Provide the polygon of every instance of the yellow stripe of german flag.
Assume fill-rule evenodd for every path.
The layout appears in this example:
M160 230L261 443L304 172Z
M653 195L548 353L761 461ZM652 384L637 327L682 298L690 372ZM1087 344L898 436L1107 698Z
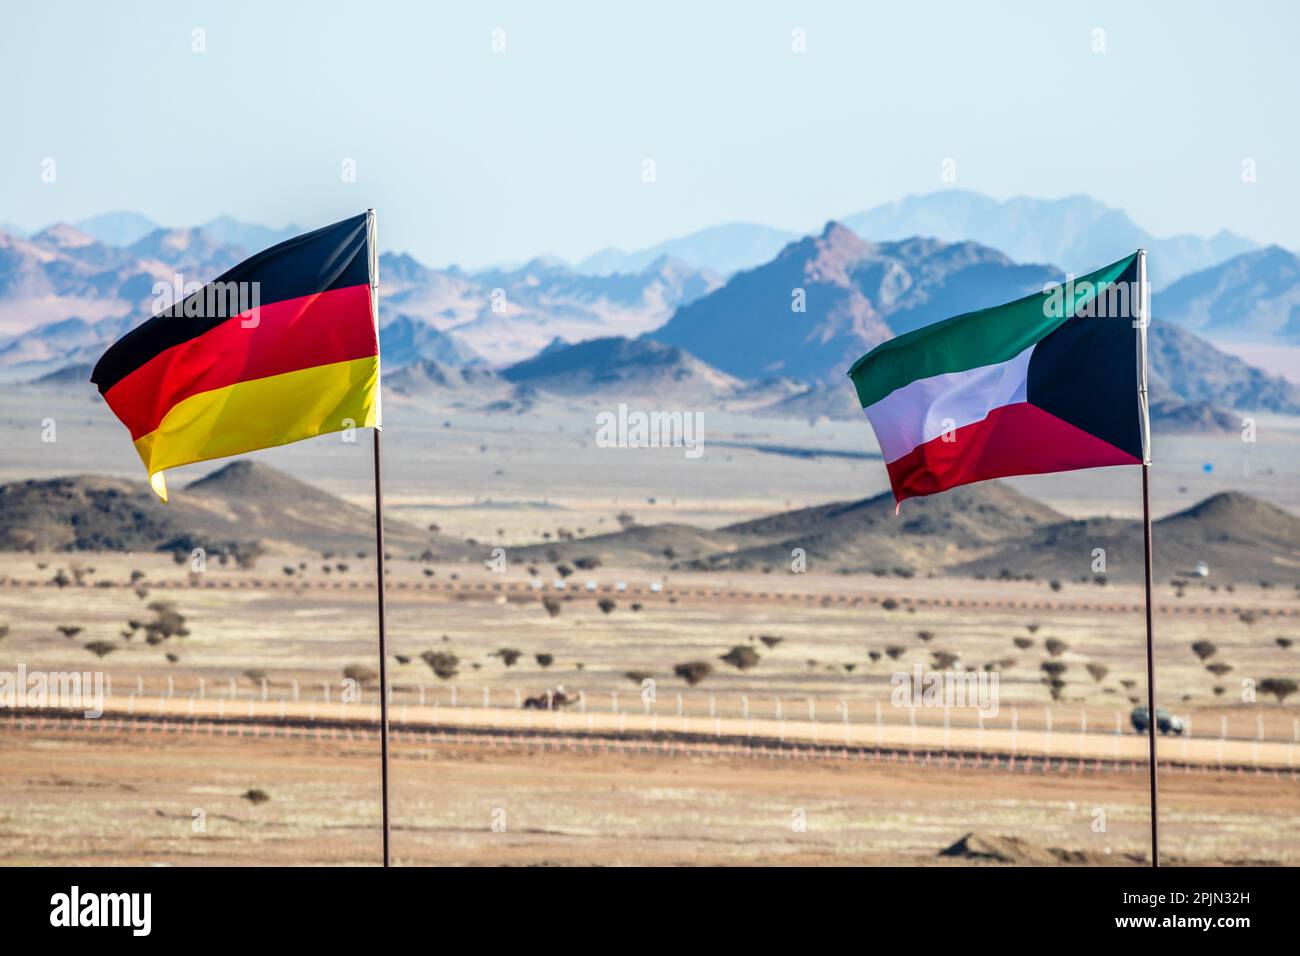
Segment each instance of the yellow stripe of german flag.
M312 367L243 382L193 395L170 408L157 428L134 443L150 474L151 485L162 500L168 500L163 470L174 467L296 441L349 428L376 427L379 421L379 357L372 357Z

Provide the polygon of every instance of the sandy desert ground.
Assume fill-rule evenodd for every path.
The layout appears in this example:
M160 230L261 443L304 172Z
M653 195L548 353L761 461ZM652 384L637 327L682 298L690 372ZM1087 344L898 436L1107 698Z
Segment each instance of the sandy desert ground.
M930 865L973 861L941 857L939 852L972 831L1024 840L1025 856L1006 862L1037 863L1053 849L1068 863L1123 866L1141 862L1148 846L1145 771L1047 773L879 763L851 759L607 752L487 744L409 743L400 737L393 749L394 856L399 864L537 865L882 864ZM44 732L0 734L7 779L0 815L7 864L374 864L378 855L377 743L257 738ZM1300 863L1300 797L1294 780L1244 774L1165 772L1162 777L1162 844L1165 863ZM270 799L256 804L241 795L261 789Z
M1078 585L1053 595L1043 584L1005 584L995 597L974 581L848 582L834 576L805 575L781 597L770 575L672 576L654 593L643 572L602 571L601 580L628 579L608 615L583 588L552 618L522 571L502 576L463 566L440 566L432 580L396 561L389 599L393 661L395 845L401 862L475 864L950 863L936 854L970 831L1026 840L1024 864L1054 847L1068 863L1129 864L1142 854L1146 836L1144 741L1127 725L1128 695L1144 693L1137 593ZM123 582L135 565L146 569L146 598L123 586L62 589L40 582L64 556L10 556L0 561L0 618L15 622L4 653L32 669L103 668L112 680L114 713L169 713L171 728L81 730L0 724L7 780L0 806L7 862L374 863L378 756L375 740L267 736L285 710L326 722L346 711L370 728L377 698L370 688L356 705L338 703L343 669L374 663L374 593L363 572L290 585L274 566L256 574L215 570L197 586L167 558L94 555L94 578ZM1273 590L1162 599L1158 685L1189 697L1172 708L1191 722L1190 737L1162 739L1165 851L1181 862L1300 862L1300 793L1295 706L1220 695L1189 644L1211 636L1236 673L1277 671L1288 659L1272 637L1298 629L1292 600ZM975 662L1015 654L1019 662L1001 674L999 712L982 723L971 708L898 708L890 701L889 675L942 645ZM174 601L192 632L156 647L116 637L124 621L155 599ZM1053 770L958 767L942 753L1003 754L1051 754L1060 761ZM1036 670L1052 635L1070 644L1065 699L1054 702ZM784 637L751 671L737 671L716 658L757 633ZM583 694L583 707L555 715L515 709L515 701L559 686ZM217 710L241 720L253 707L265 726L237 737L188 724ZM707 745L669 752L620 748L611 738L681 739L683 732ZM461 658L460 674L440 681L418 655L445 647ZM672 674L673 663L696 658L714 661L716 672L694 688ZM776 742L836 751L852 735L846 756L790 757ZM647 707L632 669L655 674L656 700ZM906 648L899 661L870 662L867 650L896 644ZM113 639L119 648L100 661L82 646L92 638ZM871 753L883 742L886 753L914 753L917 766L882 762ZM461 725L494 731L485 741L461 739ZM1099 683L1081 667L1104 661L1111 672ZM512 668L494 654L504 645L523 652ZM1269 613L1246 625L1234 613L1246 606ZM1032 625L1034 646L1022 652L1011 643ZM193 809L208 815L204 834L190 831ZM410 738L404 731L439 728L451 736ZM87 629L69 640L55 628L74 621ZM256 806L240 796L254 788L272 798ZM880 605L890 593L911 602L892 611ZM1098 809L1105 813L1106 832L1090 829ZM712 735L737 753L707 749ZM555 655L544 669L534 654ZM790 829L801 813L807 832Z
M1146 773L1127 713L1145 694L1140 589L940 578L886 579L829 574L693 573L607 567L570 577L561 593L545 568L540 591L522 562L497 575L475 564L424 563L397 554L389 564L389 634L395 715L476 724L558 686L583 698L554 747L479 743L464 737L401 739L394 746L395 855L409 863L942 863L939 851L970 831L1027 840L1023 863L1054 847L1066 862L1131 863L1146 847ZM158 554L0 554L0 669L106 671L118 706L214 707L335 706L346 667L376 667L373 556L324 573L319 553L267 556L250 572L212 565L199 577ZM0 716L5 765L0 807L2 862L371 863L377 861L377 744L372 740L265 737L11 726ZM617 514L714 526L801 505L862 497L884 488L880 461L755 451L756 444L873 451L866 426L722 420L705 460L690 462L674 450L593 449L590 410L533 419L393 408L386 436L388 510L404 520L512 548L561 529L614 530ZM1163 704L1191 723L1187 738L1162 740L1162 759L1179 766L1162 772L1165 849L1184 862L1300 862L1297 698L1243 700L1243 680L1294 675L1300 605L1291 587L1190 588L1181 598L1163 581L1157 592L1157 683ZM1155 488L1159 515L1223 489L1239 487L1293 511L1300 509L1300 439L1292 422L1274 423L1254 447L1230 438L1165 440ZM140 478L128 445L89 401L18 394L9 410L13 454L0 463L0 479L100 471ZM843 757L766 757L744 745L751 719L764 737L815 731L828 748L849 731L870 752L879 726L893 752L963 750L1004 751L1014 724L1020 753L1039 748L1060 757L1126 755L1117 767L1052 773ZM890 675L933 662L935 651L953 654L969 669L999 662L999 711L982 722L970 708L895 707ZM319 440L254 456L365 506L369 448ZM1021 480L1016 487L1070 514L1135 514L1137 472L1111 471ZM596 744L620 715L656 740L725 720L731 751L630 752ZM122 636L128 621L148 618L153 601L171 601L190 633L155 646ZM718 660L737 645L757 650L760 664L743 671ZM673 672L678 663L707 660L713 672L693 687ZM1051 658L1067 665L1057 701L1043 682L1041 665ZM456 675L440 679L420 656L455 654ZM61 421L58 443L40 444L38 424L46 411ZM1215 643L1215 675L1190 648L1203 639ZM85 586L52 586L57 570L82 573ZM191 832L192 810L206 811L206 833ZM98 640L115 646L102 660L84 647ZM259 805L241 797L252 788L271 796ZM642 699L644 677L654 679L654 701ZM807 832L790 827L802 810Z

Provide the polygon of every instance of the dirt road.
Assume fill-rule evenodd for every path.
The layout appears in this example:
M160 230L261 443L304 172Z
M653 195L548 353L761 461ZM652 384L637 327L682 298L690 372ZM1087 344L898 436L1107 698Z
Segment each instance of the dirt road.
M1145 735L969 727L788 719L682 716L627 712L511 709L495 707L458 707L400 704L391 708L390 719L394 728L476 730L523 733L544 732L574 736L653 737L669 735L690 739L818 744L825 746L1012 756L1050 756L1054 758L1145 763L1148 749ZM107 698L104 717L167 718L188 721L244 721L267 724L278 722L359 724L378 727L378 703L323 703L315 701L240 700L151 697ZM1163 762L1210 767L1285 769L1300 768L1300 750L1294 742L1161 737L1159 755Z

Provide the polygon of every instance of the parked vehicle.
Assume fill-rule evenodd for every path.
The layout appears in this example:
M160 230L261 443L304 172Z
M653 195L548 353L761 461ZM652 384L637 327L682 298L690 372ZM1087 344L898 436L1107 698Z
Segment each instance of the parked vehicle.
M1163 734L1181 735L1185 729L1185 721L1181 718L1171 714L1163 708L1156 708L1156 726L1158 731ZM1149 725L1149 712L1147 707L1137 707L1131 712L1130 719L1136 731L1143 734L1147 733Z

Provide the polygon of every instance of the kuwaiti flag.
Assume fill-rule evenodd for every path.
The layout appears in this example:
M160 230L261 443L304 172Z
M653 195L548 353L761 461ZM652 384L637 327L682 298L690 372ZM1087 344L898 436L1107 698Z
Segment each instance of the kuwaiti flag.
M1141 463L1147 458L1145 408L1139 401L1141 325L1139 258L1136 254L1090 274L1008 304L953 317L888 340L857 361L848 372L880 444L896 500L932 494L963 484L999 477Z
M291 442L352 427L380 427L379 352L376 318L372 306L373 214L365 213L270 247L158 313L108 348L90 376L117 417L126 425L158 496L166 501L165 469Z

